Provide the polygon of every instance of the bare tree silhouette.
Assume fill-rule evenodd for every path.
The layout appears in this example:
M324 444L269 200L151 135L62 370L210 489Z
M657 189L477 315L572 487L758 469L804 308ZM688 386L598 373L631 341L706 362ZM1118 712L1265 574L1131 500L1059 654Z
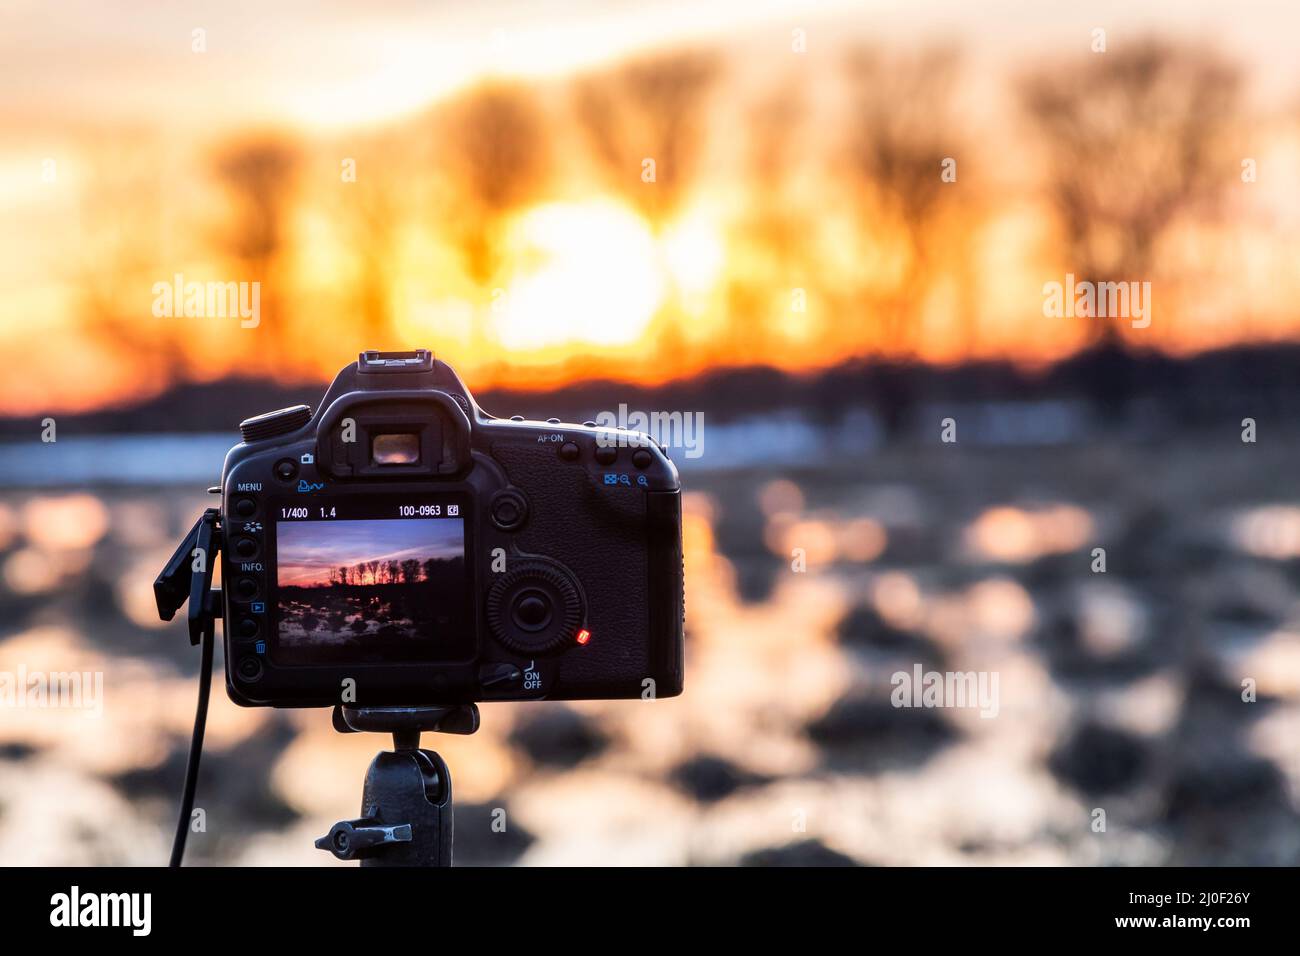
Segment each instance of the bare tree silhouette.
M401 561L401 576L404 583L410 584L415 583L419 580L420 574L420 563L418 559L411 558Z
M1209 209L1228 180L1232 163L1218 152L1219 141L1237 110L1240 82L1239 69L1205 49L1150 40L1134 46L1036 70L1021 79L1021 96L1027 113L1038 130L1046 156L1047 190L1058 217L1069 268L1081 278L1096 282L1151 280L1158 265L1157 245L1178 217ZM1125 320L1112 318L1098 326L1098 334L1106 343L1117 343Z
M79 224L77 254L72 264L73 279L88 337L111 352L128 357L141 380L164 385L184 370L184 354L179 342L190 331L182 326L184 319L154 317L151 312L151 291L155 282L171 283L178 249L164 247L165 219L157 182L156 143L139 141L135 137L97 139L87 147L89 179L79 198Z
M501 267L501 230L509 214L537 196L546 180L549 168L549 152L544 121L530 89L518 83L492 82L473 88L438 111L435 123L439 137L438 154L450 178L452 189L445 193L441 227L451 232L461 252L467 273L477 283L486 287Z
M961 141L951 100L959 73L959 59L953 47L934 47L915 54L888 57L873 49L859 49L849 56L845 68L850 101L848 167L864 209L864 219L900 258L887 287L872 291L867 309L878 312L882 337L888 349L909 356L915 348L924 296L935 277L937 247L943 238L939 223L960 192L954 183L943 180L944 160L957 158Z
M407 158L417 137L403 131L386 130L363 142L350 158L355 162L355 179L338 192L341 224L356 264L352 309L353 322L375 341L385 341L392 332L397 304L394 300L394 290L402 276L404 265L399 241L411 220L411 191L421 185Z
M223 246L241 272L239 281L260 282L261 323L256 328L256 352L281 362L295 355L296 338L290 325L287 257L291 247L289 224L295 198L294 191L300 160L297 148L282 136L271 134L252 137L222 152L216 159L217 176L232 197L234 213L223 238Z
M792 188L796 164L807 155L801 152L801 133L806 123L809 103L799 73L780 77L775 87L748 110L745 127L749 132L747 163L749 199L729 230L728 245L734 252L734 264L724 277L726 301L726 333L705 347L709 359L759 362L776 334L790 334L793 323L807 320L792 313L792 290L815 284L819 263L807 239L808 205ZM661 344L665 354L679 354L686 345L666 338Z
M579 79L575 84L575 102L578 119L587 134L608 181L658 229L677 210L692 175L704 141L702 127L707 94L718 74L717 56L706 52L688 51L632 61L613 70ZM643 162L648 158L655 162L655 179L651 184L642 180Z

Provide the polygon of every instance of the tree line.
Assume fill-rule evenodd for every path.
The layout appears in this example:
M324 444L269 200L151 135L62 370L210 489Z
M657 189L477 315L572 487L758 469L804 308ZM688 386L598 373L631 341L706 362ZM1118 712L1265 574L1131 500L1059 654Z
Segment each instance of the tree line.
M423 580L432 581L439 559L429 558L422 562L416 559L363 561L330 569L329 584L334 587L385 584L413 584Z

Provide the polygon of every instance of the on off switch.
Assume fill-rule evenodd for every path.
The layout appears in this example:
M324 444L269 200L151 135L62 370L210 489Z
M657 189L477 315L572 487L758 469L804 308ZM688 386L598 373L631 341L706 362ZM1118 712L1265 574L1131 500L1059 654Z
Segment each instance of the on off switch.
M479 681L481 689L501 693L517 691L522 683L522 673L517 665L507 662L495 662L482 665L479 671Z

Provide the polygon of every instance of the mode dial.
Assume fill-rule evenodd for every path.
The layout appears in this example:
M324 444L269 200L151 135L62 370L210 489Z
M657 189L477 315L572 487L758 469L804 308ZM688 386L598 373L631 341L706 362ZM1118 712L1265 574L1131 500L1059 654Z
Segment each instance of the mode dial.
M266 439L298 430L311 419L312 409L306 405L297 405L254 416L241 422L240 429L243 440L249 443Z

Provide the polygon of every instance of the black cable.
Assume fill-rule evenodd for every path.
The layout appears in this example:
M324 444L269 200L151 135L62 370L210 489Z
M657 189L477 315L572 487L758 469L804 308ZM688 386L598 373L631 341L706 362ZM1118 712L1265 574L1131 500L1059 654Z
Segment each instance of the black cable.
M210 625L202 634L198 700L190 749L187 762L186 777L179 815L169 866L175 868L181 865L191 821L203 744L210 692L213 660L214 630Z

